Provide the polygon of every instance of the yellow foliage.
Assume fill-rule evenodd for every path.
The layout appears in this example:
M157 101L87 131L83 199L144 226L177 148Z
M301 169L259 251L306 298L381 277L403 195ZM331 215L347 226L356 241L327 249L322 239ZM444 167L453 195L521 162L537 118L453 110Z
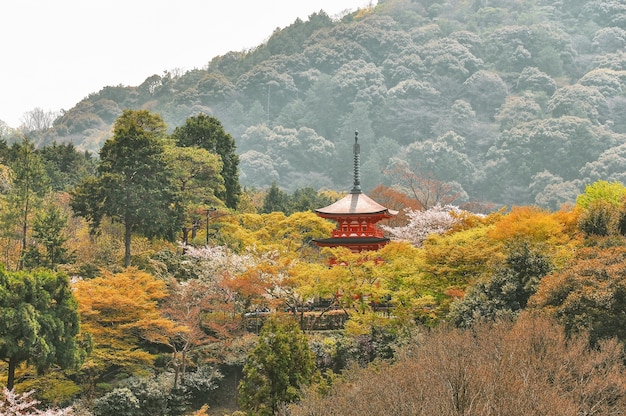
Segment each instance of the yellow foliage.
M556 244L563 243L571 238L564 232L569 229L566 223L562 222L566 217L562 215L555 215L546 210L537 207L527 206L515 207L506 215L496 222L494 228L489 232L489 236L495 240L506 241L520 240L532 243L547 243Z
M90 334L93 339L93 351L85 363L84 368L103 370L111 366L128 367L151 365L154 359L153 355L147 351L140 349L139 344L142 340L162 344L167 343L168 335L181 329L173 322L163 317L158 308L158 301L168 296L166 284L147 273L130 268L121 273L106 273L101 277L77 282L75 286L75 295L79 305L82 331Z

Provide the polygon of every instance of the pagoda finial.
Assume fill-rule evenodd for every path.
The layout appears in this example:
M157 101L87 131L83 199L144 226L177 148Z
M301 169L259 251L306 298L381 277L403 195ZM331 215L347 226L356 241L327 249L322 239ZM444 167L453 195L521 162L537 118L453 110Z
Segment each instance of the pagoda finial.
M358 131L355 131L355 142L353 147L354 155L354 186L350 193L356 194L361 193L360 180L360 146L358 143Z

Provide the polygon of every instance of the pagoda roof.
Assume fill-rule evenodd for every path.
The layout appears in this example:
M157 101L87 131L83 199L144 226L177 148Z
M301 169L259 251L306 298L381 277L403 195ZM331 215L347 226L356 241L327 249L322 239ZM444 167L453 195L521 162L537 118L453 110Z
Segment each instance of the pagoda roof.
M316 209L315 212L324 216L329 215L334 216L347 215L380 214L386 217L391 217L397 215L399 211L391 210L378 203L365 194L360 192L353 192L332 204L322 208Z
M352 237L348 238L328 238L318 239L312 240L320 245L330 245L334 246L339 245L345 246L354 245L359 245L384 244L388 243L391 239L384 237Z

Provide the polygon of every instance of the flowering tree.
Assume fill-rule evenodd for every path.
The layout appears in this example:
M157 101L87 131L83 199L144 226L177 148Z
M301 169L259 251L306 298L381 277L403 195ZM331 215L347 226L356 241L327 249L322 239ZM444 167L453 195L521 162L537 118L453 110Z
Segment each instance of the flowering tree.
M51 409L41 410L36 407L40 402L29 397L34 393L34 390L20 394L5 388L3 392L3 400L0 400L0 415L29 416L33 415L50 416L72 416L74 413L71 407L59 409Z
M406 214L409 219L408 225L397 227L392 227L381 225L382 229L389 233L392 240L407 241L416 246L421 246L424 240L431 234L442 234L449 230L460 219L459 215L461 211L458 207L450 205L441 206L437 205L424 211L418 210L406 210Z

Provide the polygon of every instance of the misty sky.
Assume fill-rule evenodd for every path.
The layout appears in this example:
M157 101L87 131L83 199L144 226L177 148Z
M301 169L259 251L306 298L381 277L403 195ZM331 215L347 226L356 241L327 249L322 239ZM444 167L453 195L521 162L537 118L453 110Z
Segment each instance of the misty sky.
M165 70L203 68L214 57L230 51L239 51L257 46L269 37L275 29L288 26L299 17L305 21L312 13L323 10L332 17L377 3L371 0L142 0L4 0L0 5L0 49L2 56L0 67L0 119L13 127L19 127L24 113L38 107L46 111L72 108L78 101L108 85L139 85L148 77L154 74L162 75Z

